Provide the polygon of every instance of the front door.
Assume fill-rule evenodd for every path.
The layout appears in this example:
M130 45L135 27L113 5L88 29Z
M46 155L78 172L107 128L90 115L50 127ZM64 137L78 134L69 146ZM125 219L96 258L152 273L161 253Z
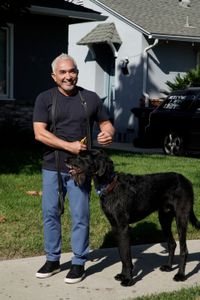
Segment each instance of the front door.
M95 44L94 43L93 48L95 52L97 65L98 65L97 69L96 78L96 88L97 92L100 96L103 101L106 108L112 120L114 116L113 102L114 100L114 86L115 64L115 60L111 47L107 44Z

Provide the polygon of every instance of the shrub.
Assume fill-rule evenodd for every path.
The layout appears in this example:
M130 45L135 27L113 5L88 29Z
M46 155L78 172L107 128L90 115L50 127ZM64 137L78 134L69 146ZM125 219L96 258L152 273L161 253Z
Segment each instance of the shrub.
M200 66L194 69L189 70L186 74L181 77L181 76L178 72L178 74L175 78L173 82L169 81L166 82L166 84L170 89L172 91L180 89L184 89L188 87L189 86L199 86L200 88Z

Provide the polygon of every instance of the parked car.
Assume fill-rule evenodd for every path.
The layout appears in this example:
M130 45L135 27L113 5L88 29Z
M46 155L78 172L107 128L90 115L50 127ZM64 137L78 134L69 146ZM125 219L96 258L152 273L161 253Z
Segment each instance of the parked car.
M148 141L149 145L159 146L163 148L165 154L172 155L181 155L185 154L189 150L200 150L200 87L192 87L184 90L180 90L171 92L163 102L155 109L150 113L149 118L149 122L145 129L145 137Z

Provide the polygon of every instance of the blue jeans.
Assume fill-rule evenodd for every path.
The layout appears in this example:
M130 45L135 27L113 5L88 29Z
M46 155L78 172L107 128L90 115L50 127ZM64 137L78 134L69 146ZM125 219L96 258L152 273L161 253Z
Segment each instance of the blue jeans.
M61 173L62 176L64 196L68 195L72 226L71 231L71 244L73 255L72 260L72 264L84 265L87 259L87 255L89 251L89 222L90 216L89 207L90 185L90 181L81 188L77 186L68 173ZM47 260L52 261L59 261L61 254L61 245L62 241L61 230L61 217L58 211L58 183L57 172L44 169L42 170L43 182L42 209L43 211L44 239L45 249Z

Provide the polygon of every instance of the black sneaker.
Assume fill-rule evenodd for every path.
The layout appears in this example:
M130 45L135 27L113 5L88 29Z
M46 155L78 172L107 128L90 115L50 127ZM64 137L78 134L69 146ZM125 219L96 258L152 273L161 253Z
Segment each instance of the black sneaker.
M47 278L59 272L60 272L61 268L60 270L60 265L59 261L46 261L46 263L40 268L36 274L35 274L37 278Z
M70 271L68 273L65 279L64 278L65 283L69 283L71 284L80 282L83 278L84 278L85 274L84 266L82 265L71 265Z

